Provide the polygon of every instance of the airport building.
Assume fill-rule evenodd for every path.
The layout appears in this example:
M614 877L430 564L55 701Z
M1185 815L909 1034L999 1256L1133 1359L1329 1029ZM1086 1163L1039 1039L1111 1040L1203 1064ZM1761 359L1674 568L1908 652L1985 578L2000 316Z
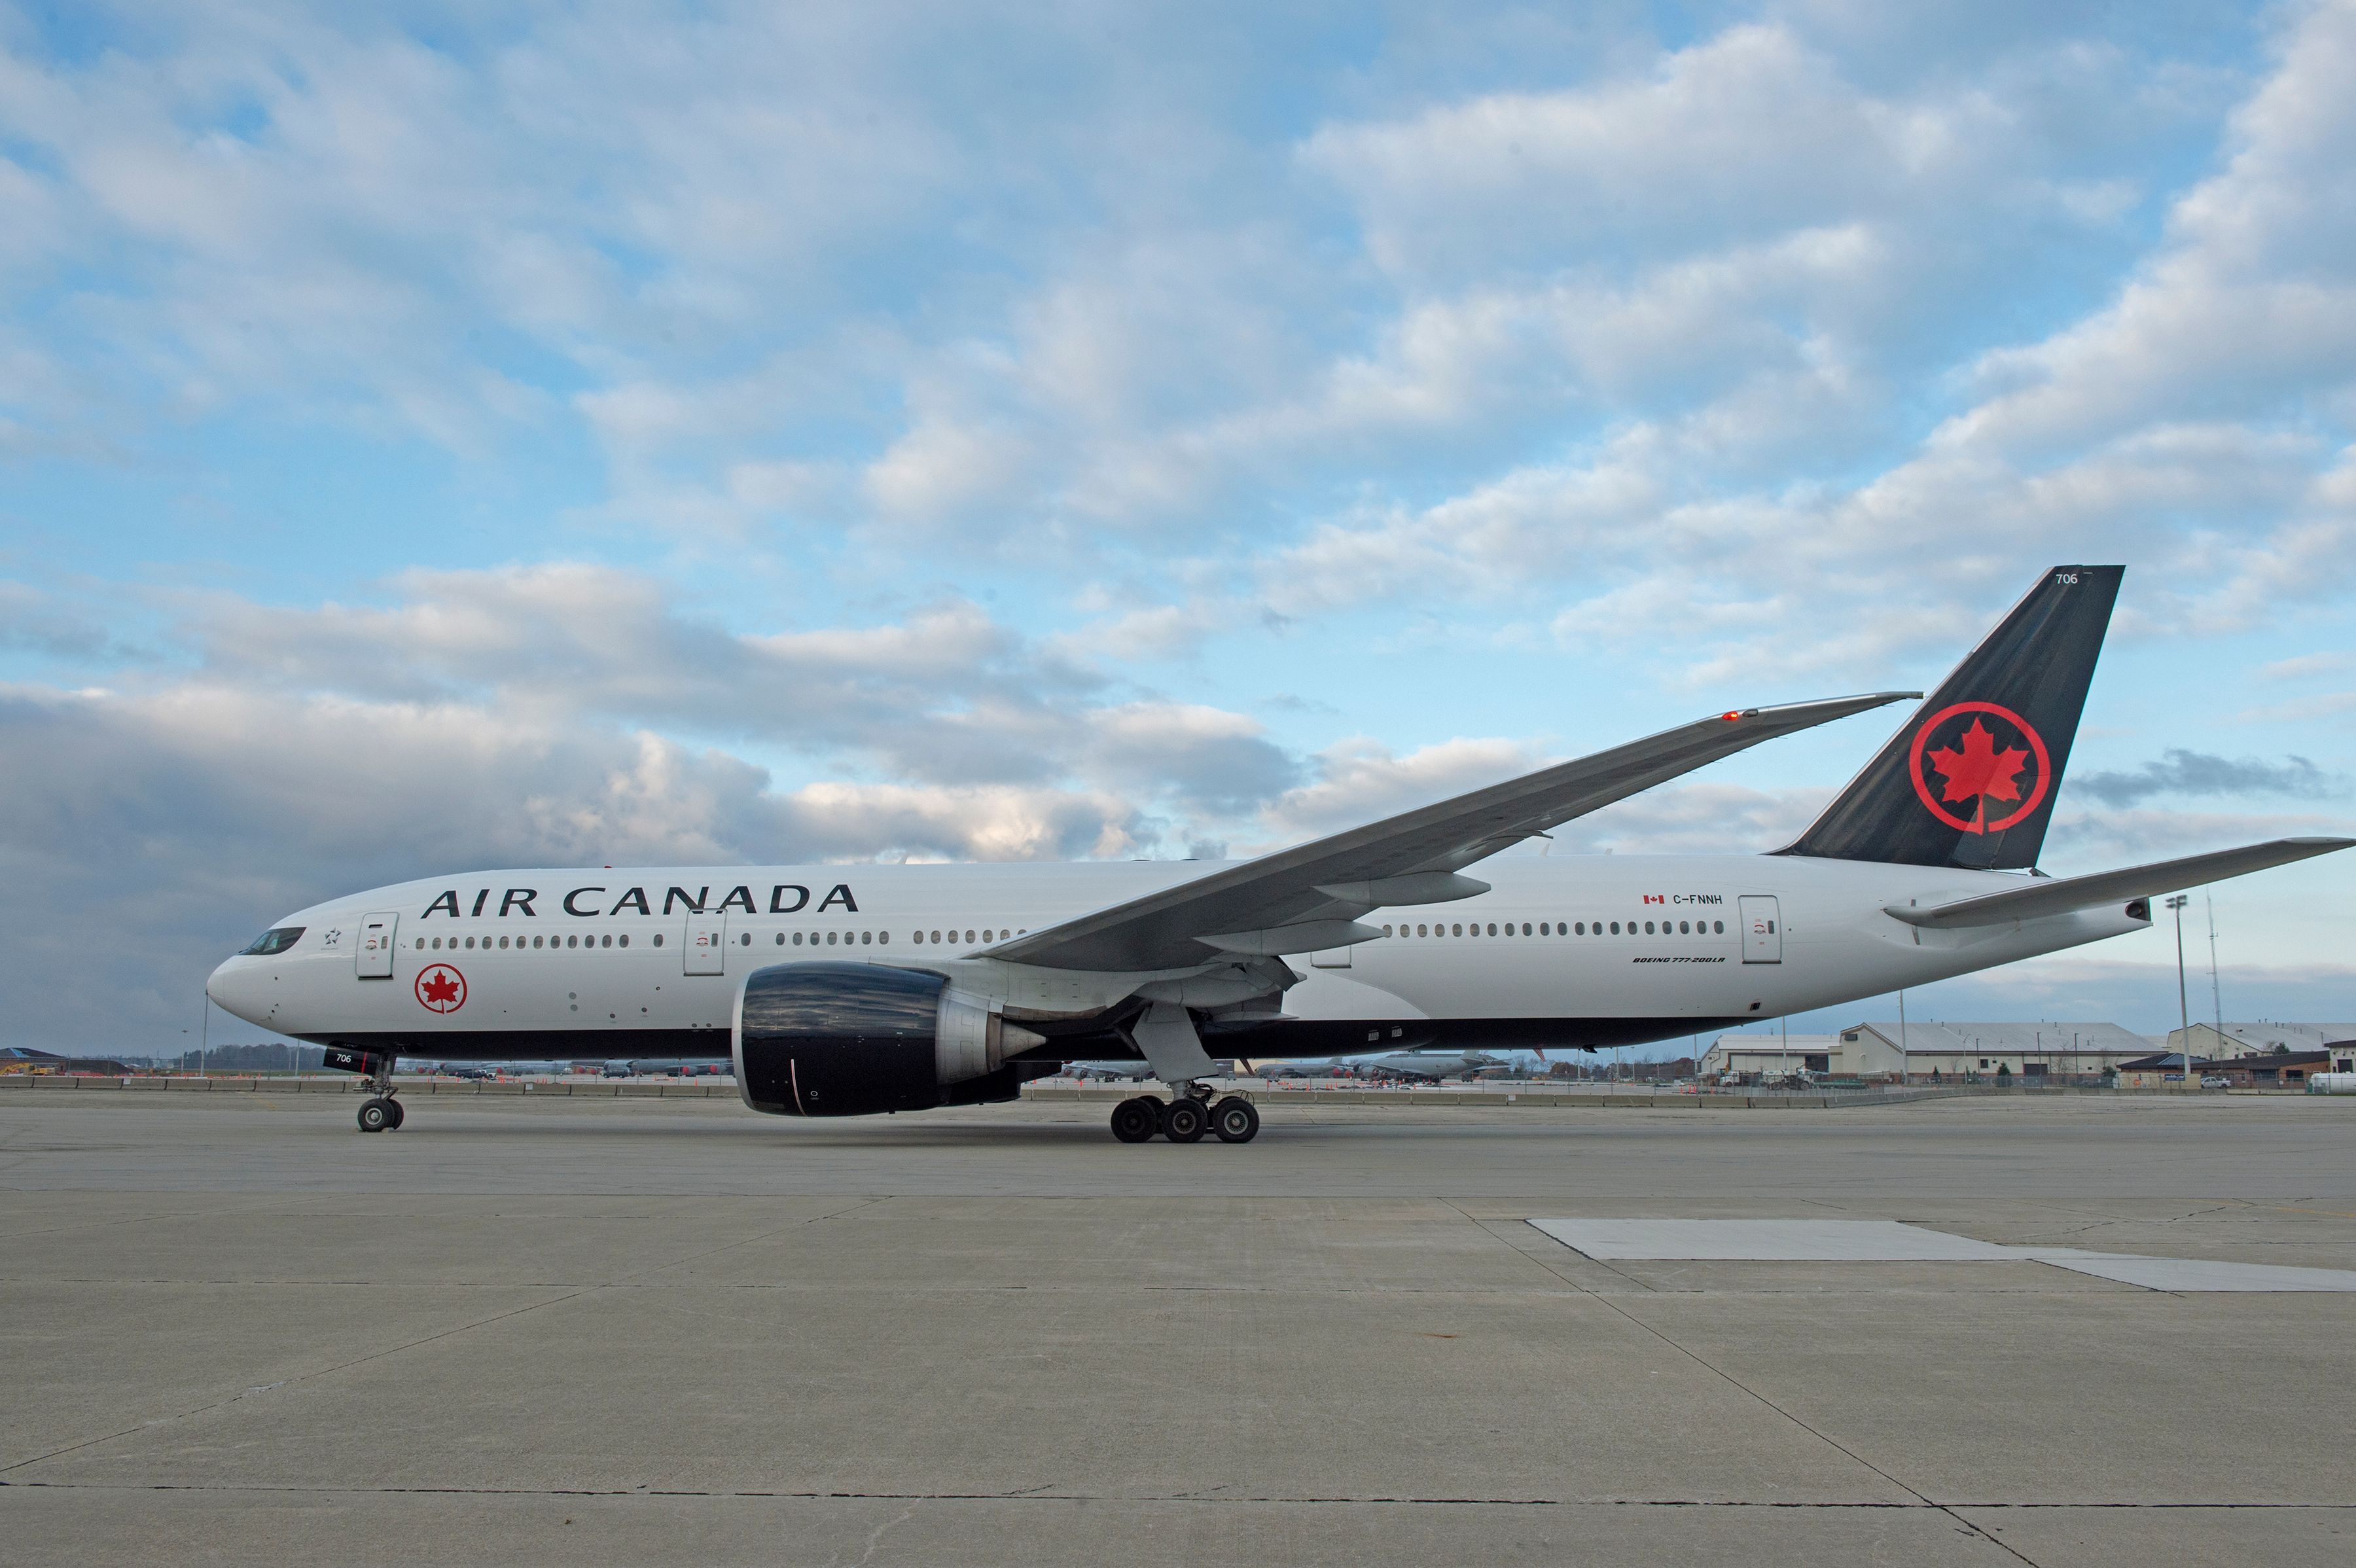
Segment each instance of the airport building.
M1703 1059L1702 1072L1750 1074L1800 1070L1869 1080L1917 1082L1996 1079L2065 1081L2096 1080L2124 1061L2150 1055L2159 1042L2109 1023L2034 1021L2008 1023L1869 1021L1851 1026L1834 1036L1790 1036L1763 1032L1722 1035Z
M1837 1036L1822 1035L1782 1035L1778 1033L1722 1034L1705 1054L1697 1070L1705 1075L1748 1077L1801 1071L1836 1076L1868 1076L1845 1061Z
M2194 1058L2220 1061L2244 1057L2292 1052L2329 1051L2336 1065L2329 1070L2356 1071L2356 1023L2302 1023L2274 1021L2226 1022L2222 1025L2197 1022L2186 1029L2170 1030L2166 1047L2174 1052L2190 1048Z

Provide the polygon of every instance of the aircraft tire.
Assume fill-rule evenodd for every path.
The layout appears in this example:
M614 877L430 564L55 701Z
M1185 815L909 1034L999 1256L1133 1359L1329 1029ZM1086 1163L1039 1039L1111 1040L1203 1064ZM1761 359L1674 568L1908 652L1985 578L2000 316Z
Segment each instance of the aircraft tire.
M1158 1104L1151 1097L1135 1097L1116 1104L1110 1118L1111 1130L1118 1140L1127 1144L1137 1144L1150 1141L1160 1129L1161 1118Z
M1249 1101L1236 1096L1229 1096L1220 1101L1212 1110L1210 1116L1211 1129L1220 1141L1232 1144L1249 1143L1259 1130L1260 1119L1256 1108Z
M405 1109L398 1100L388 1096L384 1099L391 1114L390 1130L399 1130L405 1121Z
M386 1130L393 1124L387 1100L373 1097L361 1103L357 1115L357 1122L360 1132L372 1133Z
M1208 1127L1208 1117L1202 1102L1190 1097L1181 1096L1163 1108L1162 1113L1162 1133L1171 1143L1192 1144L1201 1140Z

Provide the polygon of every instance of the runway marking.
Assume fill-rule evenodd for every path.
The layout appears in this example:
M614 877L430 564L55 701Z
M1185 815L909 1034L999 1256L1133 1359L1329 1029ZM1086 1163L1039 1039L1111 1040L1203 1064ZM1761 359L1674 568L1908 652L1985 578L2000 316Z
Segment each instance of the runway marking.
M2106 1253L2063 1247L2007 1246L1891 1220L1585 1219L1533 1218L1530 1226L1596 1261L1891 1262L2031 1262L2165 1293L2356 1293L2356 1271Z

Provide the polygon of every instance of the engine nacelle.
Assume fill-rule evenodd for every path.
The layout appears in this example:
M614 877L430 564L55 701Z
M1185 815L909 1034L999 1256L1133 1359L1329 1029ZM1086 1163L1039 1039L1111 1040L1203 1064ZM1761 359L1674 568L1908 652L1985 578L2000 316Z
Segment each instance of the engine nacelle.
M809 1116L849 1116L1012 1100L1024 1078L1054 1071L1054 1064L1008 1064L1006 1056L1044 1042L1042 1036L1005 1022L985 1001L950 989L947 976L936 972L860 963L813 961L767 966L748 974L737 996L733 1047L740 1094L748 1106L762 1112Z

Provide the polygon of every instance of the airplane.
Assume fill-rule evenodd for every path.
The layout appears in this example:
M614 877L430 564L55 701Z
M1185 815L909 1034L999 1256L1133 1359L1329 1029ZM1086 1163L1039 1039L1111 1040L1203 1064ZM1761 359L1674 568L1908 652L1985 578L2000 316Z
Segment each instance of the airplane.
M1354 1054L1312 1060L1280 1060L1259 1063L1254 1070L1262 1079L1320 1079L1344 1078L1437 1082L1451 1077L1468 1077L1479 1070L1508 1065L1500 1058L1481 1051L1410 1051L1386 1054Z
M1127 1060L1088 1060L1066 1063L1063 1069L1066 1075L1080 1079L1099 1079L1110 1081L1140 1081L1153 1077L1151 1063L1141 1058Z
M1329 1079L1351 1076L1351 1065L1356 1058L1345 1055L1322 1058L1298 1058L1258 1061L1253 1069L1255 1075L1266 1079Z
M1503 1059L1484 1052L1473 1050L1451 1052L1408 1052L1355 1058L1348 1064L1354 1076L1385 1080L1437 1083L1451 1078L1470 1078L1482 1069L1505 1066Z
M1515 779L1244 861L539 869L434 876L334 898L290 914L212 972L207 993L236 1017L327 1048L329 1064L367 1077L362 1131L401 1126L391 1069L400 1056L485 1059L610 1055L729 1058L746 1106L783 1116L847 1116L1004 1101L1068 1061L1141 1057L1171 1094L1124 1100L1109 1118L1119 1141L1249 1142L1260 1117L1247 1096L1210 1100L1211 1053L1248 1060L1412 1048L1612 1047L1682 1036L1851 1002L2147 929L2152 897L2347 848L2351 838L2293 838L2084 875L2056 878L2035 869L2125 567L2070 564L2050 569L1793 843L1759 854L1494 857L1532 836L1762 743L1922 694L1896 691L1724 712Z

